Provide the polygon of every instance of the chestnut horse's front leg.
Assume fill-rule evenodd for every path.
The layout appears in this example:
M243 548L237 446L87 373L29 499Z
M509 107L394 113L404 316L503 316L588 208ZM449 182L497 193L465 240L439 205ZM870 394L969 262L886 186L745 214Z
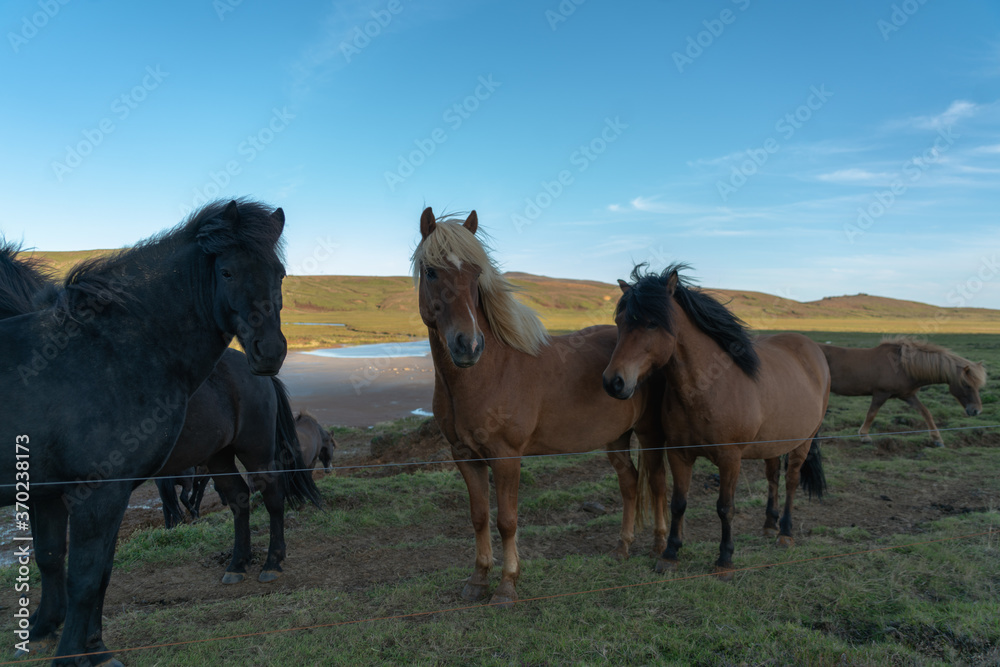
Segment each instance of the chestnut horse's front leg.
M491 604L507 607L511 606L517 599L516 586L520 572L517 544L517 508L520 471L520 458L501 458L492 462L498 507L497 524L502 540L503 560L501 581L491 600Z
M609 555L619 560L626 560L629 556L629 548L634 539L634 531L639 500L638 479L638 473L631 459L630 452L631 431L608 446L607 455L616 473L623 502L622 522L619 541L617 547Z
M474 570L462 592L463 600L476 601L485 597L488 590L488 575L493 563L493 559L489 525L489 489L488 468L484 461L468 460L468 450L458 451L453 447L453 454L457 465L466 483L469 494L471 517L476 538L476 557Z
M882 406L890 397L889 393L879 392L873 393L871 403L865 419L862 425L859 429L859 434L861 442L869 445L872 441L868 434L871 426L879 410Z
M907 403L912 407L920 412L924 419L931 433L933 444L938 447L945 447L940 433L937 428L932 416L928 409L920 402L916 394L914 394L903 399Z

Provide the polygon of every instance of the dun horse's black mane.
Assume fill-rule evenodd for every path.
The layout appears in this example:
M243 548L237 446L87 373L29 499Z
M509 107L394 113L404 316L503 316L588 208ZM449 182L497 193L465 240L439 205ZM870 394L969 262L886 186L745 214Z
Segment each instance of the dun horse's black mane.
M636 265L631 274L632 283L628 292L621 297L616 309L616 316L624 314L624 324L629 329L654 326L673 332L673 306L667 286L672 274L677 273L677 283L673 296L699 329L716 341L740 369L752 378L757 376L760 362L746 324L713 297L690 285L680 275L680 271L690 269L686 264L672 264L660 273L646 271L647 264Z
M51 273L38 258L18 257L21 250L20 244L10 241L0 240L0 319L23 314L34 310L33 296L52 281Z
M207 255L217 255L236 248L280 263L281 247L280 231L272 218L273 210L261 203L242 198L236 200L240 221L236 231L221 218L230 200L216 200L195 211L178 226L142 241L136 245L102 257L85 260L74 267L67 276L64 283L63 305L70 310L90 299L97 299L104 303L126 304L128 299L127 283L135 277L126 274L140 266L145 270L153 270L163 263L159 261L179 245L197 243Z

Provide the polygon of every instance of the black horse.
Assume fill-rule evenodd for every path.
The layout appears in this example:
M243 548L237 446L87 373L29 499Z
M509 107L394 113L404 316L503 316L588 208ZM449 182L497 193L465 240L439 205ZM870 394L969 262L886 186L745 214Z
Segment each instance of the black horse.
M63 286L47 296L48 306L0 321L0 442L7 443L0 455L0 505L16 504L17 520L30 518L36 558L45 592L29 632L22 628L19 640L51 640L64 617L66 623L56 651L56 664L116 664L102 639L103 602L110 577L118 529L136 479L152 477L165 463L184 424L188 399L210 374L235 335L240 339L252 372L270 376L278 373L288 348L280 329L281 283L285 271L278 253L285 214L248 200L207 204L176 228L109 257L85 262L72 269ZM68 575L62 564L67 548L68 527Z
M190 467L173 476L157 477L154 481L160 497L164 516L165 528L170 529L184 522L184 514L180 508L182 504L188 511L193 521L200 518L200 507L208 479L207 468L203 468L202 472L198 472L199 468ZM176 492L175 487L181 487L180 495Z
M276 378L263 378L251 374L243 353L230 349L223 355L214 371L188 402L187 419L170 457L158 475L172 477L180 475L190 467L204 463L213 475L216 489L225 496L234 515L235 541L232 560L223 578L223 584L243 581L250 558L249 499L251 494L234 461L238 457L252 477L255 489L260 490L270 517L270 542L268 556L258 580L264 582L276 580L285 556L284 527L284 506L286 497L295 505L308 501L320 506L319 493L303 461L293 415L284 385ZM168 496L164 501L165 511L169 504L177 505L171 481ZM158 484L163 499L165 489Z

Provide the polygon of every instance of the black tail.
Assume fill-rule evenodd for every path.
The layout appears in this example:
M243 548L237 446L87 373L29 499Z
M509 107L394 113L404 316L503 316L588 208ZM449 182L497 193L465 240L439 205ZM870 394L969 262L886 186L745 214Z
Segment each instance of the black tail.
M36 310L33 300L34 295L52 282L51 277L38 259L17 258L21 249L19 245L13 242L0 240L0 320Z
M822 457L819 445L818 433L813 439L806 459L800 469L800 486L808 492L810 499L814 492L820 500L827 486L822 464Z
M271 377L278 403L275 435L276 439L275 469L279 471L290 471L283 474L285 493L285 497L293 507L298 507L306 502L312 502L316 507L321 507L321 497L312 477L312 471L306 469L296 431L294 418L288 398L287 390L282 382L276 378Z

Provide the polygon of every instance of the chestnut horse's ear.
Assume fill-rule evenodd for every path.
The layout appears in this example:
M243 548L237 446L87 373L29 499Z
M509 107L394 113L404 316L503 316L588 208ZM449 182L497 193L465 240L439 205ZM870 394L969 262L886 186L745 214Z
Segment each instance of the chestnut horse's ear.
M280 234L283 230L285 222L285 216L283 212L283 209L279 207L271 214L271 218L277 223L278 227L278 233Z
M436 221L431 207L426 207L421 216L420 225L422 239L426 239L434 230L436 226Z
M667 282L667 289L668 293L672 296L675 292L679 279L678 273L675 269L669 276Z
M619 279L618 284L623 294L628 294L629 290L631 289L628 283L621 279Z
M464 227L474 234L476 233L478 226L478 219L476 211L472 210L467 219L463 225Z

